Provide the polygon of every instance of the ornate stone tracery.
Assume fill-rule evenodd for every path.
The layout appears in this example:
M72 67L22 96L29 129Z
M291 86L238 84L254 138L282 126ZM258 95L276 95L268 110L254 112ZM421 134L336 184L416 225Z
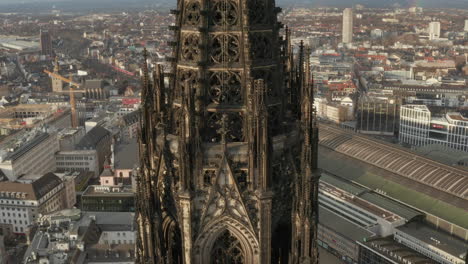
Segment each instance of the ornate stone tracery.
M309 68L304 67L303 47L297 64L293 58L290 42L282 47L283 42L279 36L280 25L277 21L274 0L178 0L178 10L171 11L178 17L171 29L176 31L176 43L173 54L171 72L164 73L159 66L151 81L147 66L143 68L142 110L140 140L142 180L138 180L136 218L138 223L137 264L163 264L240 263L245 264L268 263L284 263L299 264L302 259L312 259L315 264L316 254L311 248L299 249L297 241L311 241L316 234L305 226L316 226L316 205L311 202L311 190L317 189L316 151L310 142L315 142L317 132L313 112L313 97L307 84ZM274 243L273 237L279 238L289 243ZM169 87L164 84L169 76Z
M238 9L237 2L232 0L215 0L211 2L212 7L211 12L212 16L210 22L211 20L212 25L219 26L232 26L238 24Z
M194 62L200 60L201 53L200 46L200 36L197 34L184 34L182 37L182 47L181 54L183 59L190 62Z
M222 124L222 119L223 115L226 115L226 125L229 129L226 134L226 138L227 142L242 142L244 139L244 133L243 118L242 113L238 112L223 113L219 112L208 112L208 116L206 118L206 125L205 130L203 134L204 141L210 142L214 143L221 142L222 136L221 130Z
M217 104L238 104L242 103L242 94L241 77L239 73L232 71L221 71L219 72L211 72L210 81L210 91L209 89L210 102Z
M201 6L199 2L197 1L192 1L186 4L184 22L185 25L194 26L199 25L201 21L201 13L200 15Z
M225 33L221 34L211 34L211 44L209 49L210 51L210 61L215 64L232 63L239 62L240 58L240 48L239 37L234 34L230 34Z
M180 99L182 95L182 93L188 91L188 87L186 87L187 85L192 88L190 89L194 89L196 90L199 84L198 72L196 70L179 68L181 69L178 69L177 82L177 89L175 89L174 94L174 98L176 99Z
M245 264L245 254L243 249L238 239L229 232L229 230L225 230L218 238L214 244L211 252L211 256L213 256L211 260L211 264Z
M272 38L270 34L264 33L252 33L250 34L251 44L251 54L252 60L261 60L259 61L272 59L273 52L271 48L270 48L272 44Z
M250 0L249 2L248 0L249 12L250 24L253 25L261 24L265 24L268 22L267 9L267 5L265 0Z

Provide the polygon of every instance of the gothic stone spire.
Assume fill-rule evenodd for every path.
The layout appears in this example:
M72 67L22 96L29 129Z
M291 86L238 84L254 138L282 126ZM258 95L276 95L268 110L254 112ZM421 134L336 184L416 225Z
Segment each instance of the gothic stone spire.
M304 121L286 116L287 112L299 113L304 71L302 67L296 72L301 78L294 76L292 53L289 31L285 44L279 33L282 27L276 16L280 9L275 6L275 0L178 0L177 9L172 11L177 17L175 25L171 27L175 34L169 89L163 89L164 84L160 70L156 70L152 82L144 70L141 142L141 178L138 193L141 200L158 197L150 203L140 202L137 211L141 241L139 246L143 261L150 259L159 263L171 263L170 258L188 264L224 262L245 263L287 263L290 239L285 238L291 231L291 220L293 192L291 188L295 179L295 160L300 159L302 127L296 130L296 124ZM157 223L149 224L144 222L146 215L156 215ZM151 247L145 240L155 241ZM147 231L149 226L158 232ZM154 129L163 126L164 130Z

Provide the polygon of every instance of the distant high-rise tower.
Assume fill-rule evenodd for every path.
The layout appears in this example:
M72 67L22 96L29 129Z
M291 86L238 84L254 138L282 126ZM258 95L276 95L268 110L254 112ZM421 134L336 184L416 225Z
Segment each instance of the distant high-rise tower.
M58 62L58 58L57 57L55 58L54 73L58 75L53 75L51 76L52 86L52 91L55 92L62 92L63 90L63 81L59 78L56 76L59 75L60 67Z
M41 30L40 33L40 37L41 51L42 55L51 56L53 56L52 39L52 38L49 31L47 30Z
M429 39L431 40L435 40L440 38L441 31L441 27L440 22L430 22L429 27Z
M465 20L465 24L464 29L465 32L468 32L468 20Z
M176 24L170 28L175 30L174 55L168 59L172 62L171 73L165 73L159 64L151 75L145 62L143 79L140 139L140 169L137 179L136 220L138 227L136 254L138 264L213 264L218 263L241 264L268 264L272 263L317 264L318 185L320 173L317 167L318 125L315 111L309 51L301 44L298 63L293 59L289 30L285 38L280 36L281 23L277 22L277 14L282 9L275 7L275 0L179 0L173 13L177 15ZM170 78L169 86L164 82L166 76Z
M353 41L353 9L351 8L346 8L343 13L343 33L342 31L343 38L342 42L345 43L352 43Z

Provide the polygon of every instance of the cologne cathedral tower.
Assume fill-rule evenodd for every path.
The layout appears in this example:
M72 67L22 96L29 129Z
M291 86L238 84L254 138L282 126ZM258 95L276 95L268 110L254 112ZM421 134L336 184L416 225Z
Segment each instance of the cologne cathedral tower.
M285 37L280 37L281 24L276 20L281 8L275 7L274 0L179 0L175 14L177 18L176 24L170 28L175 31L175 38L171 73L166 75L160 65L150 71L144 64L140 140L140 172L137 178L137 212L138 236L136 250L138 264L197 264L318 263L317 238L318 205L317 200L319 172L317 166L318 131L313 103L313 89L308 57L309 52L301 44L299 54L294 60L288 29Z

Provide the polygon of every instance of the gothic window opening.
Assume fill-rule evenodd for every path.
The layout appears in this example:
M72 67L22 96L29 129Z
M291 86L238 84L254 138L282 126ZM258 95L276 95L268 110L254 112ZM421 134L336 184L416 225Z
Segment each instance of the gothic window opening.
M223 139L222 130L223 123L226 122L225 126L230 129L224 133L226 133L225 138L227 142L243 142L244 138L244 120L241 112L237 112L226 113L218 112L209 112L207 118L205 129L203 134L205 142L218 143ZM223 121L223 114L228 117Z
M241 82L241 78L239 73L228 71L222 72L213 72L210 77L210 87L209 94L211 102L217 104L240 104L242 101Z
M234 1L226 0L217 0L212 6L212 13L211 22L212 26L213 24L217 26L233 26L237 24L238 20L238 14L237 5Z
M251 54L252 60L266 60L271 59L273 54L272 52L271 45L272 47L271 35L267 34L259 33L253 33L250 35L251 41Z
M200 46L200 38L198 35L194 34L187 34L182 37L182 57L187 61L196 61L200 59L200 53L201 55Z
M181 263L182 259L182 245L181 234L179 228L175 225L171 225L166 236L166 247L168 251L168 263Z
M239 48L240 44L239 43L239 39L237 35L227 34L220 34L218 35L212 35L211 45L210 49L210 54L211 62L217 64L226 63L230 63L239 62L240 55Z
M186 91L186 87L184 87L188 84L192 89L196 89L198 85L198 76L197 72L193 70L189 70L179 69L178 76L178 82L176 85L176 90L175 88L174 95L175 99L180 99L182 95L182 93Z
M212 184L213 179L215 178L216 172L215 170L205 170L203 177L204 185L206 187L211 186Z
M248 184L247 179L247 170L239 169L234 171L234 175L235 177L240 190L242 191L246 189Z
M251 25L260 24L266 24L267 22L267 17L266 12L267 7L265 1L266 0L250 0L252 1L248 1L249 7L249 17L250 23Z
M187 4L185 10L185 16L184 23L187 25L195 26L199 24L201 19L200 10L200 3L195 1Z
M211 254L211 259L210 264L245 264L245 253L238 239L234 236L227 230L221 234L215 242L212 249Z

